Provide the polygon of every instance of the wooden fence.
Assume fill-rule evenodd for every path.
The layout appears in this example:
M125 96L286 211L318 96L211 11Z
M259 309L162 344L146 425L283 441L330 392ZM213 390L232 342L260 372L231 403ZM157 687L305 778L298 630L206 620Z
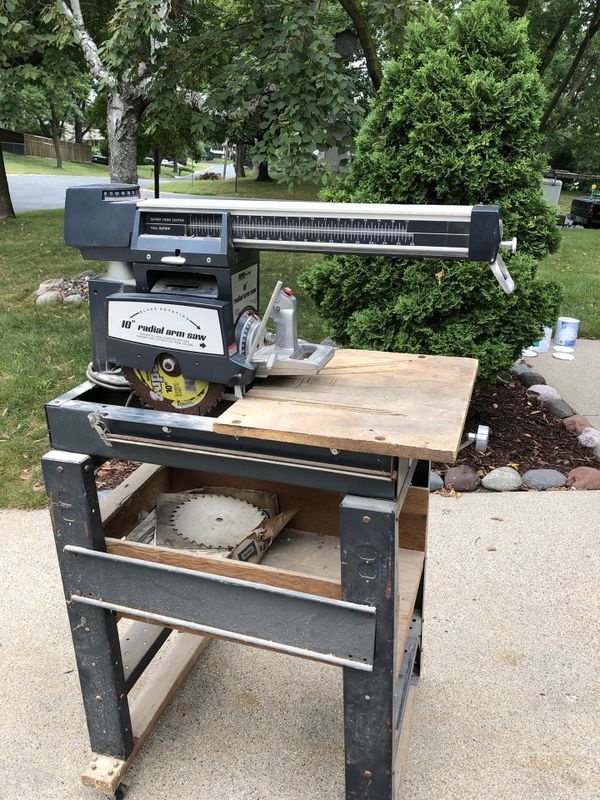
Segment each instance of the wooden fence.
M24 137L22 133L13 131L0 127L0 146L2 151L19 155L25 155L24 142Z
M52 139L35 135L25 133L23 136L24 140L25 155L47 158L55 158L55 151ZM89 145L62 141L59 144L63 160L80 163L90 163L91 159L91 149Z

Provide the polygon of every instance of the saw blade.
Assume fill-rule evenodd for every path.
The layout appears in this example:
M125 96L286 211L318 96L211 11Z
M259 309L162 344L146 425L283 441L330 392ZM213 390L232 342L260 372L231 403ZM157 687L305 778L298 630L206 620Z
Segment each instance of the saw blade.
M157 503L156 545L196 547L214 550L231 550L238 544L266 518L266 512L247 502L231 497L207 494L171 493L158 495Z
M123 367L122 370L129 382L132 390L145 405L157 410L199 415L204 414L211 410L224 394L225 387L221 384L194 379L185 378L178 369L166 371L158 358L153 367L150 371L127 367Z

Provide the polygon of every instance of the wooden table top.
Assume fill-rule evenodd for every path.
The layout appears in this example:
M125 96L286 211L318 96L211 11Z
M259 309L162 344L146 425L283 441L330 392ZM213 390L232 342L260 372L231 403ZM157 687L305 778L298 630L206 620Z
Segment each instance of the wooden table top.
M449 462L456 458L477 370L475 359L339 349L326 367L316 376L259 379L245 397L237 401L214 421L213 430L220 434L403 457L428 459Z

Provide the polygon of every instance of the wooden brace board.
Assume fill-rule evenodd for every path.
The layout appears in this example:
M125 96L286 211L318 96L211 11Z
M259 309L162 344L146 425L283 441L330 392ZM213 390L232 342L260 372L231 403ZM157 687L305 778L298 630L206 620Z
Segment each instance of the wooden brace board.
M213 430L220 434L395 456L453 462L457 455L477 370L477 361L472 359L369 351L337 350L331 362L316 376L274 378L257 382L244 398L237 401L214 421Z

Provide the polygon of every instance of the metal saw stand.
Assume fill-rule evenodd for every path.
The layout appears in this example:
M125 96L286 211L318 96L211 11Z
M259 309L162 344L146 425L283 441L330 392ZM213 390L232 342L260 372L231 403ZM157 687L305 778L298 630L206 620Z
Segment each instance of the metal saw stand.
M284 379L252 392L216 418L196 418L123 406L123 396L85 383L46 406L52 448L42 461L93 756L82 781L114 797L129 765L212 636L328 663L343 668L346 799L389 800L397 798L403 759L406 755L415 689L420 668L424 571L427 520L429 457L448 456L457 448L477 366L471 360L428 357L428 365L417 361L420 357L340 351L321 375L309 380ZM258 487L278 494L282 510L300 507L294 527L311 534L340 535L340 580L258 564L207 558L195 552L158 548L122 539L155 504L157 493L201 486ZM453 396L441 412L445 434L429 419L429 436L419 448L408 444L406 457L391 439L388 400L394 393L399 439L425 435L407 420L411 404L428 409L427 391L438 398L441 380ZM143 466L99 505L93 470L107 458L138 460L160 466ZM323 391L334 393L367 367L381 377L383 355L388 366L385 387L370 385L363 399L355 393L356 413L325 402ZM130 703L129 692L172 632L169 654L157 666L153 679ZM274 422L272 403L281 406L282 390L291 403L299 402L304 412L281 412L269 438L257 417ZM322 422L303 436L281 427L309 430L301 415L312 407ZM366 413L371 423L366 443L358 415ZM341 429L344 425L357 432L354 451ZM125 635L119 636L118 618L135 620ZM425 391L414 372L424 368L430 384ZM406 379L412 374L414 401L406 395ZM388 428L387 436L377 435L379 417ZM452 442L444 451L441 440Z

